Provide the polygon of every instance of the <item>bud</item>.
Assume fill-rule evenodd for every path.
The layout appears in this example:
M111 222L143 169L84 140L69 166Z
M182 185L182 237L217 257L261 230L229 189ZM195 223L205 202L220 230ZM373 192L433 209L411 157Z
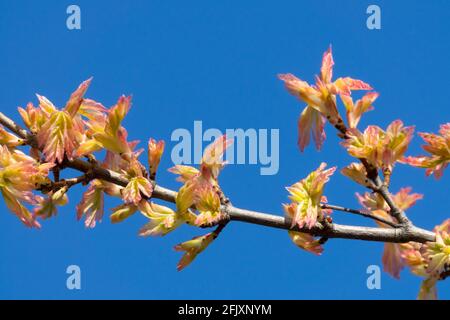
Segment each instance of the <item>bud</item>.
M157 141L151 138L148 143L148 160L151 178L154 179L164 150L165 144L164 140Z
M202 236L196 237L191 240L182 243L175 246L174 249L177 251L184 251L184 254L177 266L177 270L180 271L190 264L196 257L200 253L216 238L214 231L209 233Z

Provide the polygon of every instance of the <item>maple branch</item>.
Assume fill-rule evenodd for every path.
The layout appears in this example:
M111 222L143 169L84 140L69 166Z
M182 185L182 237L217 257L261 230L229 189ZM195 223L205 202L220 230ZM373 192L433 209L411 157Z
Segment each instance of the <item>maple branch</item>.
M235 207L229 203L221 205L221 210L230 221L238 221L287 230L298 231L328 238L356 239L361 240L400 243L412 241L423 243L429 241L435 241L435 235L433 232L416 227L409 223L407 228L381 228L333 224L323 224L317 223L312 229L294 227L290 219L282 216L248 210ZM128 184L128 180L118 173L101 167L94 163L78 159L66 160L61 164L61 168L68 167L83 172L91 177L110 182L124 187ZM37 147L35 137L22 128L9 118L0 112L0 123L25 140L25 143L33 147ZM177 192L155 184L151 197L170 202L175 203ZM224 227L228 221L226 221L219 225L215 232L218 234ZM389 199L389 195L384 189L379 191L382 196L384 195ZM344 211L355 213L356 210L349 209Z

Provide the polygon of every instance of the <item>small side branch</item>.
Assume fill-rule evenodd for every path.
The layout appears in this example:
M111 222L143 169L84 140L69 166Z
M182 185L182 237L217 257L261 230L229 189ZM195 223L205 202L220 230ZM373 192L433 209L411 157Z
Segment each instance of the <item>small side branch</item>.
M359 158L359 160L364 166L366 170L367 177L372 183L376 187L370 187L373 191L381 195L390 208L390 213L400 224L404 228L408 228L412 226L412 224L408 217L406 216L405 212L398 207L393 200L387 186L381 179L378 172L378 169L367 161L367 159ZM348 138L347 133L347 128L342 121L337 125L333 125L338 131L338 136L344 140Z
M400 226L399 225L381 217L374 215L369 212L353 209L343 207L329 204L321 204L322 209L328 209L350 213L358 215L375 220L390 226L394 228L398 228Z
M27 139L28 137L28 132L19 125L17 124L12 120L1 112L0 113L0 123L23 139Z

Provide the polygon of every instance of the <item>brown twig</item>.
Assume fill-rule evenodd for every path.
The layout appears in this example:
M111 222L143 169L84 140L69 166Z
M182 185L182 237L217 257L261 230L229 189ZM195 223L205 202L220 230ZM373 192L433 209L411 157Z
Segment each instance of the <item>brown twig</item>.
M321 204L322 209L329 209L339 211L356 214L362 216L381 222L392 227L397 228L399 227L399 225L391 221L375 215L365 211L347 208L339 206L328 204Z

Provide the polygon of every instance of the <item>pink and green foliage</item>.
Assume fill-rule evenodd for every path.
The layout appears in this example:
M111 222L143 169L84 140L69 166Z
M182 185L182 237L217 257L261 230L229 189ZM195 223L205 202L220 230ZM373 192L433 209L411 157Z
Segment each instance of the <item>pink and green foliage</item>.
M379 93L368 91L355 101L352 96L354 90L373 90L367 83L348 77L340 77L333 81L334 62L330 48L323 55L320 72L313 86L289 73L279 75L289 92L306 104L298 121L298 146L302 152L312 139L319 150L325 139L325 123L330 123L338 132L341 144L355 160L340 172L370 192L356 194L363 211L330 205L323 191L337 167L326 168L325 162L301 180L288 187L290 203L283 205L285 218L235 208L226 197L219 183L219 174L225 165L224 154L233 141L224 135L218 138L205 148L199 168L178 164L169 169L182 184L177 192L163 188L155 181L165 147L164 141L150 138L147 145L147 165L139 161L144 149L137 149L138 141L129 141L123 122L131 107L131 97L121 96L110 109L85 96L92 79L85 80L70 97L64 108L58 109L45 96L37 95L38 107L30 103L18 110L27 130L23 130L0 112L0 177L0 190L8 208L28 227L41 227L39 221L56 216L59 207L68 204L68 192L76 183L87 187L76 209L76 219L83 219L86 228L93 228L103 219L106 196L118 198L122 203L111 209L110 221L118 224L139 211L147 221L139 231L139 236L164 236L184 224L199 228L217 228L212 231L177 245L174 250L185 252L178 264L178 270L185 268L217 238L230 220L244 221L286 229L293 243L300 248L317 255L322 255L327 240L332 237L380 241L386 242L382 259L384 270L395 278L399 278L403 267L409 267L412 273L423 278L419 299L437 298L436 283L450 275L450 220L445 221L431 232L415 227L404 213L423 196L412 192L410 188L403 188L394 195L389 192L390 179L397 161L426 169L426 174L441 177L450 160L450 123L442 125L438 134L418 133L427 144L422 147L429 155L404 157L413 138L414 127L404 125L401 120L395 120L385 130L374 124L360 130L358 126L366 112L372 110ZM366 233L362 235L358 226L339 226L330 218L331 210L355 213L373 219L378 227L364 229ZM60 171L70 168L83 172L82 176L60 180ZM175 209L155 203L155 198L175 203ZM96 159L103 154L103 160Z
M87 189L83 195L81 202L77 206L77 219L80 220L85 214L85 226L91 228L95 227L97 221L101 221L103 216L104 210L104 190L103 185L101 181L97 179L91 181Z
M450 218L441 224L435 227L434 231L436 235L436 241L432 242L422 243L411 242L401 245L402 249L402 258L406 265L410 268L412 273L424 278L417 298L426 300L433 299L437 299L437 292L436 285L437 281L445 279L449 275L450 271Z
M325 139L324 125L327 120L333 125L341 125L343 120L338 111L337 106L336 95L340 96L342 100L347 101L348 109L347 115L353 119L352 123L358 122L361 114L370 108L376 94L373 93L356 106L350 107L351 92L355 90L372 90L371 86L360 80L356 80L349 77L339 78L332 82L333 70L334 63L331 48L323 54L320 76L316 76L316 82L313 86L291 74L280 74L279 77L284 82L286 87L289 92L307 104L305 108L302 112L298 121L298 145L302 152L309 143L311 133L319 151Z
M405 157L402 161L413 166L421 168L426 168L426 175L428 176L432 174L438 179L442 176L444 170L450 162L450 123L447 123L440 126L439 134L425 133L418 133L427 144L423 146L423 149L430 154L429 156L411 157Z
M181 243L175 246L175 251L184 251L184 254L176 267L179 271L183 269L187 266L194 260L196 256L208 247L215 238L215 232L211 232L201 236L196 237L191 240Z
M290 206L293 208L289 212L293 211L292 222L292 226L296 225L300 228L306 227L310 229L315 226L316 223L321 221L325 218L320 204L327 201L323 194L325 184L329 181L329 177L336 171L336 166L326 170L325 171L326 163L322 163L318 169L312 172L304 179L287 188L287 189L290 194L289 198L292 202Z
M347 133L347 137L342 144L351 156L358 158L366 159L371 164L375 167L387 170L392 171L394 164L402 158L413 136L414 127L404 127L402 120L396 120L389 125L385 131L377 126L368 126L363 133L353 128L348 129Z
M179 215L185 217L186 221L198 226L218 223L223 217L221 210L221 196L222 192L219 187L218 178L219 174L225 163L222 158L225 151L232 142L224 135L205 148L199 170L189 166L177 165L168 170L171 172L179 175L178 180L184 183L177 196L176 201L177 211ZM199 212L196 216L192 211L193 208Z

